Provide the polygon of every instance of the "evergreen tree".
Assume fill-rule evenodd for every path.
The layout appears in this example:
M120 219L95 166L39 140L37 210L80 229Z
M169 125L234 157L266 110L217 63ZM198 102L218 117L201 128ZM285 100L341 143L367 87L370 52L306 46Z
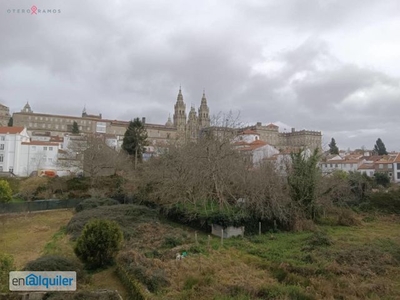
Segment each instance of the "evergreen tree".
M140 118L136 118L132 121L130 121L127 131L125 133L123 141L122 148L124 150L131 156L135 157L135 169L137 165L137 162L142 160L142 156L144 152L144 148L147 144L147 132L145 128L143 123L138 119Z
M329 145L329 153L332 154L339 154L339 150L336 144L336 142L334 138L333 139L332 137L331 142Z
M318 162L320 157L317 149L309 156L308 156L305 150L300 152L291 154L291 169L287 177L290 195L292 200L303 212L307 219L315 219L315 208L317 196L317 186L319 178Z
M79 129L78 125L76 121L74 121L73 124L72 129L72 133L75 134L79 134Z
M12 127L13 125L13 117L10 117L9 121L8 122L8 127Z
M388 153L386 149L385 145L380 138L378 138L374 147L374 151L379 155L387 155Z

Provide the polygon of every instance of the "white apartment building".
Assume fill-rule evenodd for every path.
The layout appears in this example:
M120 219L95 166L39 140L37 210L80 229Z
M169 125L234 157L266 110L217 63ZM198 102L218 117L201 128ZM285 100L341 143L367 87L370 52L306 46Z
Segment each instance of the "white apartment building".
M9 172L13 173L18 176L19 171L21 162L21 146L22 142L29 142L29 137L26 128L22 127L0 127L0 172Z
M31 141L26 129L23 127L0 127L0 172L10 172L17 176L29 176L33 171L37 171L40 169L55 169L57 165L57 158L59 147L59 143L57 143L46 141Z

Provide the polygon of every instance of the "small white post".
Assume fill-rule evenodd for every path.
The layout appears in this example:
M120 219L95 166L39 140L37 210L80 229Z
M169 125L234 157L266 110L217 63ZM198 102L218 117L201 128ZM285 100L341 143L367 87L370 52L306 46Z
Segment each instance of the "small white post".
M224 230L225 229L221 229L221 247L223 244Z
M259 235L261 235L261 222L259 222Z

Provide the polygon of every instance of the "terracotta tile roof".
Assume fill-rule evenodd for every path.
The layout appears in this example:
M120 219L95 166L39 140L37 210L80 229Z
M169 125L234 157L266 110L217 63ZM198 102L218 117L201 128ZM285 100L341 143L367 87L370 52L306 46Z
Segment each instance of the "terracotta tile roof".
M353 164L358 163L361 161L359 160L329 160L325 163L330 164Z
M63 142L64 140L64 138L63 137L55 136L51 136L50 139L51 142Z
M265 142L253 144L254 142L250 144L246 144L246 146L238 148L237 150L240 151L252 151L261 147L265 146L266 144Z
M25 145L33 145L37 146L35 145L51 146L58 146L59 144L57 143L45 141L33 141L29 142L23 142L20 144Z
M400 163L400 152L396 157L394 161L394 162L399 163Z
M0 134L16 134L21 133L24 129L24 127L0 127Z
M251 135L249 134L254 135L259 135L256 131L247 129L247 130L242 131L240 134L243 135Z
M270 123L270 124L265 127L279 128L280 127L274 124Z
M267 143L263 141L259 140L256 140L252 142L251 141L250 145L255 145L262 146L267 145Z
M374 164L366 163L362 164L362 165L358 167L358 170L363 169L374 169Z

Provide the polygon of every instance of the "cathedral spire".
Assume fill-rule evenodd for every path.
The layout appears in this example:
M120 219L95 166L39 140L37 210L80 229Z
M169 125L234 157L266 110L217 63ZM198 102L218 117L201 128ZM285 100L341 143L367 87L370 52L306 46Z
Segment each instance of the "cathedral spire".
M198 114L199 124L200 128L210 127L210 124L209 109L207 104L207 100L205 94L205 89L203 89L203 94L202 96L200 108L199 107Z
M181 87L180 85L177 100L177 101L174 108L175 108L173 119L174 126L177 127L178 131L184 132L185 131L186 121L186 106L184 102Z

